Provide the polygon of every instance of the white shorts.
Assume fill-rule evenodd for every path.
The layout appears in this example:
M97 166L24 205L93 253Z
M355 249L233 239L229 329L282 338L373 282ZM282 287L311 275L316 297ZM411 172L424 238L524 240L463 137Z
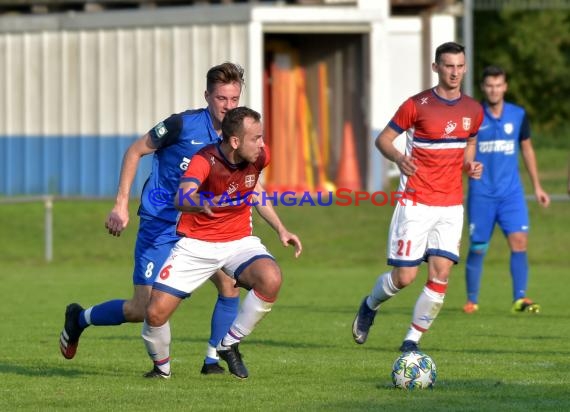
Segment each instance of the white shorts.
M225 273L233 278L237 279L241 272L257 259L262 258L274 258L267 250L258 237L250 236L238 240L227 242L210 242L187 238L181 238L172 249L169 256L163 265L155 281L153 288L184 299L210 278L218 269L222 269Z
M431 255L445 257L457 263L459 259L459 252L463 222L463 205L447 206L429 206L408 200L404 200L396 204L390 227L387 249L388 265L399 267L413 267L419 265Z

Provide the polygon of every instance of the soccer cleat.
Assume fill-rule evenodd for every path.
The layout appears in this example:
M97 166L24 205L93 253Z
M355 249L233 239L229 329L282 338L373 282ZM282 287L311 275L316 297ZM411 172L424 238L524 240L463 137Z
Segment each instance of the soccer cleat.
M221 345L217 351L220 358L227 362L230 373L235 376L241 379L244 379L248 377L248 371L242 360L242 356L238 348L239 343L236 343L228 347Z
M225 371L225 369L217 363L214 363L208 364L204 362L204 363L201 370L201 374L205 375L218 374L223 374Z
M411 352L418 352L420 351L418 345L418 343L410 340L404 340L402 344L399 349L400 351L404 353Z
M73 303L67 306L65 314L65 320L64 327L60 335L60 350L65 359L72 359L75 355L77 350L79 338L84 329L79 326L79 315L83 309L78 303Z
M370 328L374 322L377 311L369 308L366 302L368 297L365 297L361 304L356 316L353 322L352 327L352 332L354 340L357 344L362 344L366 342Z
M515 301L512 308L512 312L517 313L523 312L527 312L536 314L540 313L541 307L539 304L535 303L529 298L522 298Z
M477 312L479 308L477 304L470 301L468 301L463 307L463 312L467 314L471 314Z
M145 378L155 378L170 379L171 375L171 373L166 373L162 371L155 365L152 370L148 372L143 375Z

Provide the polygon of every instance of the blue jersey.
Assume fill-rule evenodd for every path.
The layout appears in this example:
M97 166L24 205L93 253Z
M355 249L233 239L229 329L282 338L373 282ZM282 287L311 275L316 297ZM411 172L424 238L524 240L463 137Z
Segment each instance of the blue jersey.
M521 107L511 103L505 102L501 116L496 119L489 111L488 105L484 102L484 119L478 133L477 142L476 160L484 164L483 173L480 180L469 179L469 195L479 195L497 198L503 198L517 192L523 193L523 189L518 166L518 157L520 142L530 137L530 129L525 110Z
M149 133L156 150L153 155L151 172L142 190L140 207L138 213L141 218L160 219L175 224L179 213L173 206L174 196L179 186L180 178L187 168L193 155L203 147L209 144L218 142L220 138L213 127L211 118L207 109L199 109L197 110L188 110L184 112L172 115L152 128Z

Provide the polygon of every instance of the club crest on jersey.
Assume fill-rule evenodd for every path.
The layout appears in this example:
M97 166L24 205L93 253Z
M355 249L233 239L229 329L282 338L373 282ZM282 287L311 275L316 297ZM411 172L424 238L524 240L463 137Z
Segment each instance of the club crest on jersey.
M158 139L162 138L168 131L163 122L159 122L154 128L154 131Z
M514 127L512 123L505 123L503 129L504 127L504 132L509 135L513 133Z
M464 117L462 118L463 130L467 131L470 130L471 126L471 118L467 117Z
M245 178L245 185L247 188L251 188L255 186L255 175L246 175Z

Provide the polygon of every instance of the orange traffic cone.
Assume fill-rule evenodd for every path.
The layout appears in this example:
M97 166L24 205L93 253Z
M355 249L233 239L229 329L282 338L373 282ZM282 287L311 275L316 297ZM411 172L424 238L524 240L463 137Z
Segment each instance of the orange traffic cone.
M354 138L352 127L349 122L345 122L344 127L343 143L337 176L336 184L337 188L341 189L358 190L362 187Z

